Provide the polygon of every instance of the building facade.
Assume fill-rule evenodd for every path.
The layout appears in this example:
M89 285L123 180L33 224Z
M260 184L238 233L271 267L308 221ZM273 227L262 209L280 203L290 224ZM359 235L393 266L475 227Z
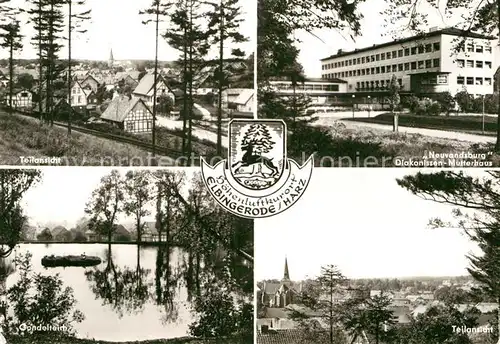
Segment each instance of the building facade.
M332 76L327 79L324 74L323 78L307 78L300 82L299 81L294 88L291 80L274 80L269 82L272 90L281 96L290 97L294 95L299 96L307 96L310 100L312 105L316 104L335 103L337 100L339 94L343 94L347 92L347 82Z
M496 38L462 31L454 28L432 29L425 34L348 52L340 51L336 54L321 60L323 78L330 79L339 78L347 82L347 92L352 93L368 92L374 93L386 91L391 79L394 75L399 83L401 93L426 94L449 92L453 95L465 89L469 94L478 95L493 94L493 80L495 71L493 64L494 60L492 44Z

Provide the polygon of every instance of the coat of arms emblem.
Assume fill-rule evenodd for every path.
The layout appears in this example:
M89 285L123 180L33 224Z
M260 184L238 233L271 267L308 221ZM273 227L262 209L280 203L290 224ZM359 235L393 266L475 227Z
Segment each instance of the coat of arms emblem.
M301 167L294 161L286 157L286 123L281 120L232 120L229 124L229 146L228 159L220 162L214 166L210 166L206 161L202 159L202 172L203 178L210 192L219 204L231 212L243 217L252 218L262 218L278 214L290 207L301 197L307 186L312 173L313 163L312 155Z

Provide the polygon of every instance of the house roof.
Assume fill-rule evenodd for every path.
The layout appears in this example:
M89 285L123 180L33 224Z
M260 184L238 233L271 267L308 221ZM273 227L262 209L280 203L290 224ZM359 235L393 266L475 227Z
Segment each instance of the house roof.
M146 95L150 92L153 87L154 81L154 74L145 74L141 79L139 83L133 92L133 94L142 95ZM166 83L164 78L160 75L158 75L157 78L157 83L162 82Z
M327 57L320 60L323 61L338 57L347 56L362 52L369 51L374 49L386 47L394 45L401 44L426 38L444 35L448 35L460 37L494 40L497 37L482 35L482 34L470 32L456 28L450 27L452 28L445 28L405 38L399 39L393 41L380 44L375 44L369 47L353 50L355 51L342 51L336 54Z
M257 332L257 344L306 344L310 343L321 344L325 344L330 343L329 331L318 329L320 330L315 330L305 331L301 329L290 329L276 330L270 329L266 332L260 331ZM356 341L344 332L346 342L354 344L365 344L369 342L364 338L359 337Z
M120 95L112 100L106 109L101 116L101 119L103 119L115 122L123 122L131 110L140 102L141 102L145 105L140 98L132 97L130 98L124 95ZM148 107L145 106L148 111L150 111Z
M244 105L248 103L254 95L254 90L252 89L244 89L234 101L235 104Z
M51 232L53 236L56 236L66 232L68 232L68 231L65 227L61 226L55 226L57 227L53 228Z
M154 221L148 221L144 223L144 231L145 233L154 235L158 234L158 231L156 227L156 222Z

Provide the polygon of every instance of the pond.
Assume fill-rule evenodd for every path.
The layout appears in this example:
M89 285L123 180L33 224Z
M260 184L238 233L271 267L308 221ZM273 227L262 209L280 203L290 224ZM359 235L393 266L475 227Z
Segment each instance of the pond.
M174 338L187 336L189 327L194 318L190 303L191 293L185 280L186 256L180 248L152 247L141 247L134 245L112 244L109 255L108 244L20 244L8 260L12 261L15 254L32 253L33 272L49 275L59 274L65 286L72 287L77 303L76 308L84 314L85 320L80 323L75 323L78 337L109 341L131 341ZM78 255L97 256L102 259L102 263L94 267L44 268L41 263L43 256L52 255ZM5 280L8 289L19 277L17 269Z

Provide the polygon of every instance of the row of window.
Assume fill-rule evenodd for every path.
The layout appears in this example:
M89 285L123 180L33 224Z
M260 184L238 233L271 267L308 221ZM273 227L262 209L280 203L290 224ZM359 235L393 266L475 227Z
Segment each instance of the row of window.
M491 69L492 67L492 63L491 61L471 60L457 59L456 62L458 67L463 68L487 68Z
M366 88L375 89L384 88L389 86L391 81L390 79L386 80L379 80L365 81L361 81L356 83L356 89L368 89ZM398 79L397 81L400 87L402 87L403 86L402 79Z
M377 54L334 62L329 63L322 65L322 70L328 70L333 68L337 68L374 62L405 57L420 54L440 51L440 42L435 42L408 48L396 50L390 52ZM491 46L475 45L470 42L467 46L467 52L485 53L483 52L492 53L492 49ZM465 47L460 47L459 52L465 52Z
M296 91L300 90L309 91L339 91L339 85L336 84L332 85L310 84L305 84L303 85L299 83L295 88ZM277 83L273 85L276 88L283 91L290 90L290 91L294 89L291 83Z
M322 78L340 78L361 76L368 75L390 73L407 71L421 69L436 68L440 67L440 60L438 57L437 59L416 61L409 63L403 63L385 66L360 69L333 73L324 74Z
M492 78L474 77L468 77L458 76L457 79L457 84L462 85L486 85L491 86L492 84Z
M392 59L401 58L407 56L435 52L440 50L440 43L438 42L421 45L415 47L396 50L390 52L355 58L337 62L328 63L323 65L322 68L324 70L361 64Z
M146 132L151 130L152 126L152 121L127 121L126 124L126 130L130 132Z

